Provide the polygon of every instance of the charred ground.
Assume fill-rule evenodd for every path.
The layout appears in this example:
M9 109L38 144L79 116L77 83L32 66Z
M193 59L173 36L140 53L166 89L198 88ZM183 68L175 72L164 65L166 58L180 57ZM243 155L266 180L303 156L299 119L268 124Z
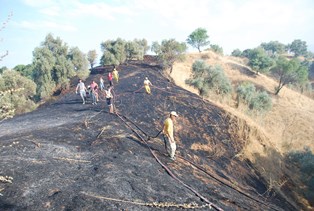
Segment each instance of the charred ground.
M55 101L46 103L34 112L18 116L0 124L0 175L13 177L12 183L0 183L0 210L152 210L161 208L172 210L180 209L174 206L195 203L203 207L198 210L207 210L206 202L182 184L187 184L219 208L226 210L295 210L296 208L278 194L267 194L271 197L265 198L262 194L267 192L266 184L248 161L239 160L236 155L241 151L245 141L231 133L233 130L229 116L221 110L197 96L176 86L163 75L159 67L135 62L128 65L119 66L120 82L114 86L114 102L119 115L109 113L102 96L99 105L86 104L82 105L79 97L73 91L76 84L72 84L72 91L60 95ZM177 143L177 159L174 163L166 155L161 135L152 139L161 129L163 121L171 110L178 111L179 117L175 125L175 135ZM146 76L153 82L152 95L147 95L141 87ZM155 159L149 148L158 158L182 183L173 178ZM101 72L95 72L85 81L88 85L94 78L98 83ZM135 132L147 141L147 145Z

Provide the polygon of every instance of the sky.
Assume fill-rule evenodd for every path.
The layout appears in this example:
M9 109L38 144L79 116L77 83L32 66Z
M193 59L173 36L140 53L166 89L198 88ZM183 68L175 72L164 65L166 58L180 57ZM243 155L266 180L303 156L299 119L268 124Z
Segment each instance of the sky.
M189 35L196 29L201 27L206 29L211 44L222 46L225 55L230 55L234 49L244 50L257 47L263 42L278 41L284 44L288 44L297 39L307 42L308 50L314 52L314 0L201 0L0 0L0 57L8 50L9 54L0 61L0 67L14 68L16 65L32 63L32 51L41 44L49 32L56 38L59 38L70 47L78 47L82 52L86 53L91 50L96 50L99 59L102 55L100 44L105 41L120 38L130 41L134 39L146 39L149 45L155 41L161 42L166 39L174 39L180 42L185 42ZM198 51L190 47L189 52Z

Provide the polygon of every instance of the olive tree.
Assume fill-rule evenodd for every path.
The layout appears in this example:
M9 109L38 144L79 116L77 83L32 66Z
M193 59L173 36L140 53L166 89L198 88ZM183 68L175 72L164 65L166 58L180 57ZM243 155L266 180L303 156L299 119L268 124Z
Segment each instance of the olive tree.
M242 55L242 51L240 49L236 49L232 51L231 56L237 57L241 57Z
M198 49L199 52L201 52L201 47L204 47L210 44L210 42L208 40L209 36L207 34L207 30L203 28L198 28L190 34L187 39L187 43L193 47Z
M128 41L125 46L125 50L127 59L128 61L133 60L143 60L143 59L145 52L145 46L143 46L141 42L137 40L133 40L135 41Z
M100 60L100 64L103 65L118 65L123 63L126 61L127 57L125 50L126 41L120 38L117 38L117 40L108 40L104 42L101 43L101 50L103 54Z
M33 62L32 66L34 67L33 74L33 78L37 85L37 95L38 99L43 98L49 97L56 91L60 91L69 87L70 80L73 76L86 77L89 73L88 68L88 62L84 54L76 47L70 49L59 37L54 38L52 34L48 34L43 41L40 46L35 48L33 52Z
M88 68L88 59L87 59L85 54L77 47L71 47L67 56L67 57L71 62L73 64L74 68L75 75L82 79L86 79L89 76L90 72Z
M300 61L296 58L289 60L284 57L279 57L276 62L276 63L275 67L271 69L272 74L279 80L278 85L275 89L275 95L278 95L280 91L285 85L290 84L299 84L306 83L308 80L308 69L306 66L302 65Z
M256 48L254 49L253 49L248 52L248 56L249 60L248 64L252 69L256 71L256 75L257 74L260 72L268 72L271 67L272 67L274 63L273 59L272 59L268 56L263 48Z
M87 55L87 59L90 65L91 69L93 69L93 68L96 63L97 55L98 57L96 50L92 50L88 51Z
M265 42L261 44L261 47L271 54L272 55L281 54L285 52L285 45L277 41L271 41L267 43L265 43Z
M299 39L297 39L293 41L289 46L289 50L294 53L295 58L296 57L306 55L307 51L307 46L306 42Z
M182 61L185 57L184 53L186 52L187 47L185 43L183 42L179 42L174 39L170 39L168 40L163 40L160 45L158 42L153 42L152 49L157 55L158 60L161 62L164 69L169 68L172 72L172 68L175 61Z
M21 75L17 71L11 70L6 70L0 77L0 119L4 119L12 117L16 114L24 113L33 110L36 106L32 99L36 92L36 84L32 80L25 77Z
M209 93L211 91L217 94L226 95L231 93L232 91L232 87L230 81L226 76L221 66L212 66L208 65L202 60L198 60L193 63L192 68L192 73L191 77L187 80L186 79L186 83L193 86L199 90L199 94L203 96L207 96Z

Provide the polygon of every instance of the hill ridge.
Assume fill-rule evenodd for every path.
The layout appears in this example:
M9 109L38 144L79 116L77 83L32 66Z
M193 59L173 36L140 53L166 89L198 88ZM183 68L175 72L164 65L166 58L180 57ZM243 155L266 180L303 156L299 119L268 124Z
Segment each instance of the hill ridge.
M79 98L72 93L66 93L53 102L49 103L35 111L3 122L0 128L1 149L1 175L13 176L13 184L4 184L0 204L2 210L22 209L27 210L57 209L64 210L90 209L95 210L115 210L119 209L138 210L149 210L153 208L122 201L133 201L184 204L196 203L200 205L205 205L194 193L175 181L158 165L145 145L114 115L108 113L103 101L96 106L81 104ZM196 95L176 86L163 77L161 70L157 67L135 62L126 66L121 64L121 80L114 89L117 98L115 104L119 113L126 116L148 134L156 135L161 128L163 120L171 110L176 110L181 118L176 124L175 136L178 148L178 156L190 160L223 181L228 181L252 197L268 201L264 205L244 196L211 178L203 172L192 167L184 160L173 162L166 157L161 138L151 138L148 143L160 160L184 182L222 209L232 210L257 208L263 210L294 210L296 205L292 205L280 195L273 195L267 199L261 196L267 189L266 184L247 160L240 160L236 156L245 144L230 133L230 118L216 106L205 102ZM152 88L153 95L146 95L143 90L136 92L142 85L146 75L158 89ZM99 74L93 74L86 82L99 78ZM29 130L32 120L35 124L34 130ZM55 124L60 118L65 124ZM105 200L105 197L119 200L113 201Z

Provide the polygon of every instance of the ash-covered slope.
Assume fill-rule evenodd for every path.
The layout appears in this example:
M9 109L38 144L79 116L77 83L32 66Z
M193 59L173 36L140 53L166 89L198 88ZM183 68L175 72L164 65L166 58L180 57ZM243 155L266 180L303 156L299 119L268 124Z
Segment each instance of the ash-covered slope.
M0 126L0 176L12 176L12 184L0 182L0 210L152 210L159 209L174 210L199 205L198 210L209 210L208 203L212 203L212 209L235 210L292 210L296 209L276 193L266 199L260 195L268 191L264 183L248 162L238 160L235 155L242 149L244 143L232 133L232 120L222 111L193 94L176 86L164 77L158 67L134 63L127 66L120 66L120 82L114 86L115 104L118 114L109 114L104 100L94 106L90 102L84 106L74 91L64 94L56 101L45 105L33 112L3 122ZM161 129L163 121L171 110L176 110L179 116L175 125L175 136L177 143L177 161L171 161L166 155L161 135L154 138ZM147 95L141 87L146 76L153 82L152 95ZM87 85L94 78L98 83L100 74L94 74L86 81Z

